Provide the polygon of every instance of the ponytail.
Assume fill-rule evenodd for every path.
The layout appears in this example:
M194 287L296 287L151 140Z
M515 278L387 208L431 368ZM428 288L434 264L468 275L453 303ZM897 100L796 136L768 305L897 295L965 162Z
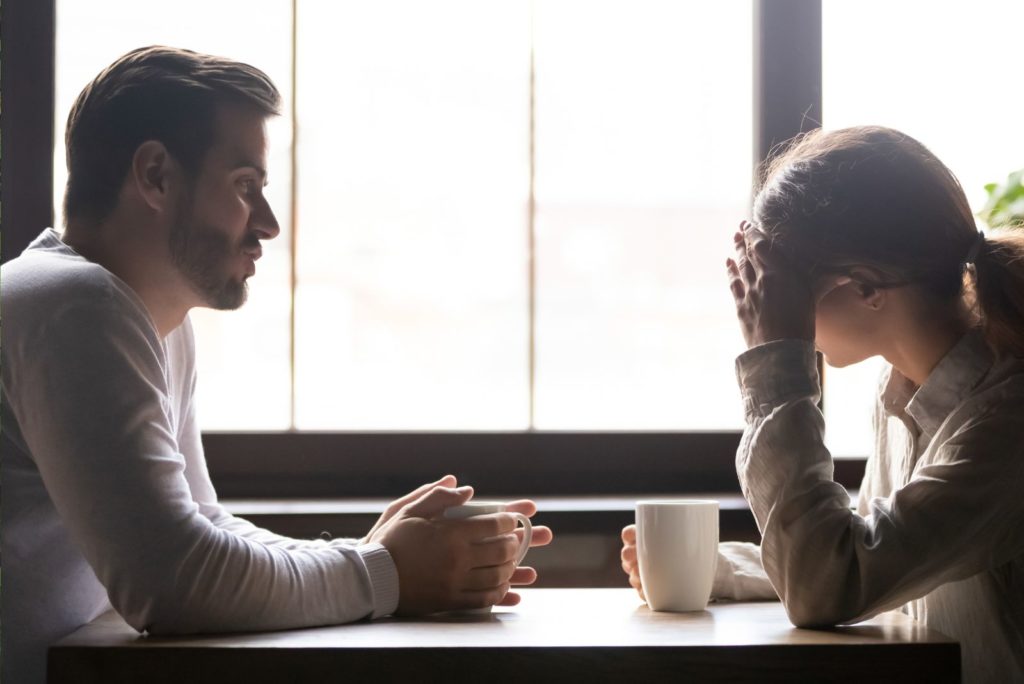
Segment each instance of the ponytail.
M1008 227L999 230L998 235L985 237L973 262L973 283L968 284L968 291L979 314L982 331L987 342L997 353L1024 358L1024 229Z

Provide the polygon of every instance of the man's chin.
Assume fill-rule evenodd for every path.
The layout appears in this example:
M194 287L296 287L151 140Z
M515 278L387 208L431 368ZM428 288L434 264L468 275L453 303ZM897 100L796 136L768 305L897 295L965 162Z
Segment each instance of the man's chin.
M207 307L217 310L235 310L239 308L246 302L248 294L248 286L246 281L235 283L230 283L206 297Z

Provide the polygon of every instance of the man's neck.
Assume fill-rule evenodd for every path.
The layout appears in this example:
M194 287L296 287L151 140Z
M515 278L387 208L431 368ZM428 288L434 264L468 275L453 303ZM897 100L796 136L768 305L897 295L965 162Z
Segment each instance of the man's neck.
M192 305L182 294L187 288L166 254L167 246L143 231L128 229L114 221L105 221L98 224L88 225L70 221L63 237L64 242L86 259L103 267L127 284L143 302L160 336L164 337L181 324Z

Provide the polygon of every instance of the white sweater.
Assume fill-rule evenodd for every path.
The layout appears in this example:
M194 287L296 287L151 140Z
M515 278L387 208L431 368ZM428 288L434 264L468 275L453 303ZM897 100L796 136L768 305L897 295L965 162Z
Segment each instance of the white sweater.
M113 606L134 628L157 634L278 629L346 622L393 613L398 601L398 576L388 552L378 544L358 546L353 540L306 541L283 538L230 515L219 504L207 471L194 411L195 370L192 331L188 321L161 339L140 299L125 283L64 245L55 231L48 229L18 258L3 266L0 276L2 316L2 476L2 678L4 682L43 682L46 647Z

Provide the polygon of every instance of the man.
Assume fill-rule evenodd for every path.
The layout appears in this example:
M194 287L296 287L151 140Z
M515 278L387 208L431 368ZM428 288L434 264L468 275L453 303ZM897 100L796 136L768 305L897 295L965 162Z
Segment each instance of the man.
M3 681L42 682L47 645L113 607L135 628L157 634L276 629L337 623L394 613L417 614L519 602L508 586L533 582L534 570L513 567L517 543L514 517L504 513L459 520L440 519L440 512L473 496L449 475L394 502L363 540L306 541L280 537L229 514L219 505L205 466L193 402L196 379L189 309L201 306L232 310L242 304L264 242L280 231L263 191L267 176L265 119L277 113L281 97L269 79L254 67L183 50L153 47L132 51L107 68L81 93L69 116L66 139L69 174L65 200L66 232L47 231L2 270L3 626ZM534 546L550 542L550 529L534 529ZM536 505L522 500L511 508L532 516Z

